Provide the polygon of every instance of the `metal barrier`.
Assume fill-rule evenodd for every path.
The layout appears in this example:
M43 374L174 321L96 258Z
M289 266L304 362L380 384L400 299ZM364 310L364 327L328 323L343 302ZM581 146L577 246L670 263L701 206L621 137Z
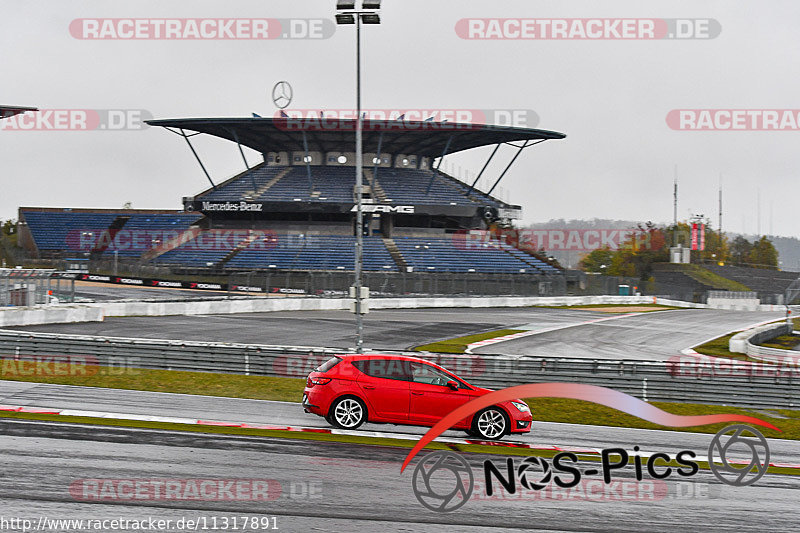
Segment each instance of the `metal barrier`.
M454 355L405 352L442 364L476 385L495 389L531 382L575 382L605 386L646 400L721 404L754 408L794 408L800 403L792 372L776 373L772 365L754 365L732 360L715 360L713 369L704 369L692 363L682 367L680 361L658 362L496 355ZM77 361L104 366L231 373L238 374L302 378L333 354L348 351L328 348L310 348L137 339L67 335L0 330L0 356L6 359L45 361L52 356L70 356ZM7 375L6 361L2 362L3 373Z

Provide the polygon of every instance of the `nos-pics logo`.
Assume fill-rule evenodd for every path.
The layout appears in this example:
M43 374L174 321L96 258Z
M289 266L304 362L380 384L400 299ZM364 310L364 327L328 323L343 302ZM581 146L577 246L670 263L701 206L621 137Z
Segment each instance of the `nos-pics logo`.
M401 467L401 474L416 455L430 442L460 421L469 418L482 409L516 398L559 398L580 400L606 406L656 424L668 427L689 427L732 422L741 424L729 426L715 435L708 450L708 466L723 483L739 486L752 484L764 475L769 465L769 448L763 435L751 426L757 425L781 432L779 428L759 418L741 414L678 415L667 412L637 398L606 387L573 383L533 383L520 385L488 393L456 408L427 431L408 454ZM645 458L634 445L632 455L620 447L601 451L602 470L590 468L581 470L575 466L579 458L571 452L563 452L554 456L551 463L533 458L515 470L512 458L500 469L490 461L484 461L484 475L488 489L490 480L498 480L512 494L519 479L526 490L539 490L552 482L562 488L577 485L582 477L602 474L604 483L610 483L613 470L627 468L632 461L637 481L642 481L645 471L652 479L664 479L672 475L687 477L695 475L699 469L694 451L682 450L673 459L665 453L654 453ZM422 505L437 511L451 511L463 505L473 492L474 476L469 465L461 456L448 452L437 452L428 455L417 465L413 478L414 491ZM749 452L750 460L743 462L734 460L729 453L732 448L739 454ZM541 480L531 482L535 467L541 469Z
M672 457L665 453L655 453L644 456L617 447L601 450L599 468L590 467L578 468L578 455L571 452L560 452L549 460L542 457L508 458L498 464L491 460L484 460L482 469L483 485L488 497L501 490L508 494L541 491L553 483L564 490L580 485L584 477L599 476L607 486L613 482L615 472L631 468L635 479L640 482L647 476L653 479L663 480L672 476L687 478L696 475L700 468L693 450L682 450ZM439 512L450 512L462 507L473 495L476 475L464 457L450 451L438 451L426 455L417 465L412 476L413 491L419 502L428 509ZM747 425L731 425L718 432L713 438L708 450L708 465L713 474L723 483L734 486L745 486L753 484L765 474L769 465L770 453L767 441L759 431ZM744 460L731 458L731 449L740 456L749 452L751 458ZM638 452L639 447L635 446L633 451Z

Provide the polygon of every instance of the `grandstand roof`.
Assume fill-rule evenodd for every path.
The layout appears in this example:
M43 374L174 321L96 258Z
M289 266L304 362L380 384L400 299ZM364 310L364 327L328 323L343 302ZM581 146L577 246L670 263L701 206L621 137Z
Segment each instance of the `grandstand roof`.
M199 118L152 120L146 121L149 125L181 130L188 130L215 136L236 142L260 152L304 151L304 133L309 151L332 152L352 152L356 120L350 119L319 119L259 118ZM566 134L545 130L478 124L463 124L446 122L381 120L364 119L363 124L363 142L364 152L377 152L380 141L382 153L397 154L411 154L439 158L447 145L447 154L492 144L565 138Z
M0 119L8 118L18 114L21 114L30 111L38 111L38 109L33 107L13 106L6 106L0 105Z

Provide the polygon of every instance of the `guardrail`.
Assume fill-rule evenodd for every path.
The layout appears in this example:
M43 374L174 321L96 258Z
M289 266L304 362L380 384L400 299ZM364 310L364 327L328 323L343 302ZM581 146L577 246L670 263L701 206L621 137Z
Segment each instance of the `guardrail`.
M722 404L755 408L793 408L800 404L800 393L795 386L800 380L790 372L775 372L772 365L748 365L738 361L717 360L710 372L692 364L682 366L681 361L653 362L497 355L451 355L413 352L408 354L428 359L443 365L474 384L496 389L530 382L577 382L609 387L649 401L666 401ZM302 378L333 354L347 351L328 348L311 348L82 336L0 330L0 358L41 361L54 356L65 356L101 366L212 372ZM8 365L16 370L25 366ZM8 374L4 360L3 373Z
M793 333L793 325L783 322L778 324L770 324L744 331L732 337L729 342L729 350L736 353L743 353L756 360L780 365L797 367L800 362L800 351L787 349L765 347L760 344L777 337Z

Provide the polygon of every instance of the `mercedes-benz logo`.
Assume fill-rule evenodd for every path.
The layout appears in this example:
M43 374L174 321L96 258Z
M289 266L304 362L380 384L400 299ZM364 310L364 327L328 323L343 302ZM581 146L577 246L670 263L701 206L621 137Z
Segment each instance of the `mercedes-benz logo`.
M708 461L710 469L719 480L726 484L736 486L747 486L753 484L765 474L769 466L770 452L767 441L759 431L747 425L733 425L720 430L713 438L708 451ZM731 447L735 447L739 449L750 449L750 458L747 464L731 463L728 454Z
M418 463L413 474L412 485L414 493L422 505L431 510L439 512L451 512L461 507L468 501L472 493L474 484L474 476L471 468L465 459L455 453L447 451L438 451L427 455Z
M286 81L279 81L274 85L272 92L272 98L274 105L280 109L284 109L290 105L293 97L293 90L290 84Z

